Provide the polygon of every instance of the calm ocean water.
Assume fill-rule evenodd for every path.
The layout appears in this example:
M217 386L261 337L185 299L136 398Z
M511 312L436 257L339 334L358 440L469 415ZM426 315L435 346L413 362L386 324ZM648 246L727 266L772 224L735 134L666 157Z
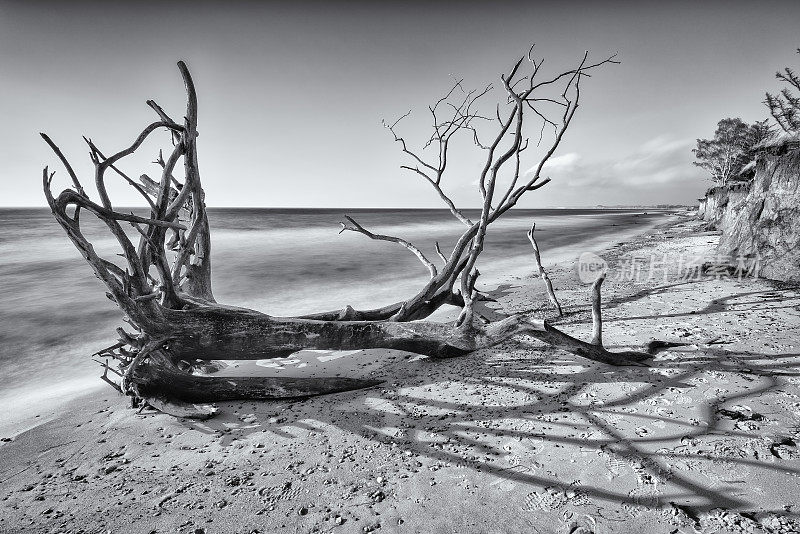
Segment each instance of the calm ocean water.
M349 303L355 307L377 307L411 295L427 280L427 271L408 251L393 243L371 241L358 233L337 234L344 209L211 209L214 296L221 302L255 308L276 316L337 309ZM68 397L100 385L97 367L89 358L91 353L115 341L114 328L122 324L120 311L104 296L105 290L46 209L0 209L0 413L5 403L22 401L35 390L35 398ZM532 268L530 246L524 234L533 219L537 221L537 236L545 263L563 259L563 251L609 239L650 219L627 210L517 210L493 225L480 265L483 285L502 278L504 272ZM445 210L353 210L345 211L374 232L403 236L435 258L433 244L436 239L447 253L463 229ZM115 243L87 215L84 222L99 252L113 258Z

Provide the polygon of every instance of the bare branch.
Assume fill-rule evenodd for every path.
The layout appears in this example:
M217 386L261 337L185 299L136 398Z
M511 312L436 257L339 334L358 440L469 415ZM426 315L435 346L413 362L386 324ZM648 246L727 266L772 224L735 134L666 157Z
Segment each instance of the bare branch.
M395 141L400 143L402 148L402 152L410 156L419 164L436 173L438 169L422 160L418 155L408 149L404 138L398 136L395 130L396 125L403 119L407 117L411 114L411 110L389 125L386 121L382 121L383 126L391 132Z
M549 299L556 309L559 316L563 316L562 308L555 294L552 283L542 264L539 247L534 236L535 226L535 222L534 222L527 234L529 240L533 248L534 258L539 275L545 284Z
M468 226L472 226L472 221L464 215L464 213L456 207L452 200L448 197L439 184L417 168L413 168L406 166L401 166L402 169L408 170L416 173L425 178L428 183L430 183L439 196L448 207L450 211L459 221Z
M57 145L52 141L48 135L44 133L40 133L40 135L51 148L61 161L71 178L76 191L85 197L87 196L72 167Z
M145 199L152 210L155 211L156 208L154 203L150 197L141 186L134 181L114 165L110 165L110 168L116 172L120 176L139 193ZM90 148L91 151L98 157L104 160L107 159L91 140L84 136L83 138Z
M438 241L436 241L435 244L435 249L437 254L445 265L447 262L448 261L446 257L442 252L439 245Z
M64 190L57 199L52 196L51 185L54 173L50 173L45 166L42 177L44 194L54 216L72 242L89 263L96 275L108 288L110 297L131 316L135 318L138 324L151 326L154 318L148 314L154 310L136 307L130 295L129 276L117 266L98 256L93 247L81 232L76 221L67 216L66 208L68 201L75 199L83 203L90 203L95 210L102 212L103 208L91 202L79 193L71 190ZM131 244L115 220L108 217L101 217L122 246L125 257L137 276L135 288L138 295L149 291L141 266Z
M110 209L111 205L103 180L105 171L108 168L119 160L135 152L147 138L151 134L159 128L163 127L173 129L172 124L162 121L152 123L145 128L128 148L118 152L103 161L96 164L95 179L95 183L102 202L103 206Z
M102 207L76 192L69 190L65 190L59 196L57 201L65 206L71 204L79 206L90 211L102 219L108 219L133 223L137 223L159 227L185 230L187 228L180 223L155 219L141 217L133 214L127 214L118 212Z
M618 54L615 53L603 60L586 66L586 61L588 58L588 50L584 55L584 59L578 68L563 72L552 78L532 86L529 92L531 93L535 90L542 87L553 84L568 76L573 76L594 69L606 64L620 64L620 61L616 60Z
M463 80L458 80L447 93L428 108L433 118L433 133L423 147L423 151L432 144L436 145L438 162L436 166L423 160L422 156L410 150L402 137L397 134L395 127L402 119L408 116L410 112L404 115L389 126L384 120L384 126L391 131L396 142L400 142L404 153L413 158L419 164L414 166L404 165L400 168L414 172L427 180L434 188L456 218L465 225L469 226L473 223L457 208L452 200L442 189L441 183L448 165L449 144L454 135L460 131L465 130L471 132L476 145L483 146L479 140L477 131L471 123L476 120L489 120L472 110L472 106L491 90L491 85L487 85L480 93L476 90L464 91L462 84ZM441 105L445 105L452 110L452 116L440 122L437 111ZM465 96L455 103L448 101L457 89L462 91Z
M170 125L170 128L178 132L182 132L185 128L179 124L166 114L166 112L153 100L151 99L146 101L146 104L153 109L162 121Z
M437 267L415 246L407 241L397 237L373 233L367 230L361 225L349 216L345 215L345 217L350 224L340 223L341 227L340 233L346 230L364 234L371 239L392 242L399 244L415 254L420 261L428 268L431 278L437 277Z

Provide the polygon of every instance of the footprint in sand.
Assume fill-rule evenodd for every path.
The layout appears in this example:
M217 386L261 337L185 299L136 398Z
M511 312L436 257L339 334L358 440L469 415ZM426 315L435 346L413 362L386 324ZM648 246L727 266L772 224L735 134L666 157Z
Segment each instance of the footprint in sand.
M563 518L564 524L561 530L558 530L559 534L595 534L596 520L591 516L587 514L578 520L577 521L571 518Z
M300 488L294 487L292 486L291 482L287 482L282 486L268 487L260 488L259 493L267 503L272 504L276 503L278 501L291 500L297 498L300 493Z
M533 511L540 510L552 512L558 511L568 505L581 506L590 504L591 502L588 496L584 492L570 488L566 490L560 487L547 487L540 492L531 493L526 496L524 502L523 509L527 511Z
M661 493L655 485L641 485L627 493L632 498L632 503L624 503L623 506L631 517L636 517L640 515L644 512L658 507Z
M605 463L606 468L609 472L608 478L610 480L617 477L628 467L628 463L621 459L615 456L611 455L607 455Z
M629 459L629 465L637 477L637 482L639 486L643 486L666 482L673 478L673 474L670 470L663 467L651 458L638 456L634 456Z

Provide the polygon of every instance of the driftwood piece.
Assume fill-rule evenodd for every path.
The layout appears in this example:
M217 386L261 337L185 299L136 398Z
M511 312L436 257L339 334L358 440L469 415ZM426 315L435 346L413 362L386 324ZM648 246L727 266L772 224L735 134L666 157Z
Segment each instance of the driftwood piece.
M540 252L537 242L534 236L535 226L535 221L526 235L531 243L533 250L534 258L539 275L545 284L550 302L553 304L559 316L563 316L563 312L560 304L555 294L552 282L543 266L541 259Z
M588 71L615 61L613 57L591 64L586 53L577 67L543 79L540 60L527 56L532 69L520 76L521 58L501 80L507 107L496 109L496 135L490 143L480 142L477 123L495 120L479 115L474 106L492 90L465 91L459 82L431 108L433 133L425 146L438 149L438 159L428 162L396 133L399 120L387 126L413 164L402 167L424 177L465 228L448 255L434 245L443 265L437 268L418 247L401 238L372 233L348 216L343 229L399 244L413 252L428 269L431 277L415 295L401 302L371 310L356 310L351 307L299 317L275 317L255 311L216 303L212 290L210 233L197 156L198 102L194 83L184 62L177 63L187 92L187 107L180 124L153 101L147 101L160 120L148 125L128 147L107 157L87 138L95 170L93 181L101 202L92 201L66 157L48 135L41 135L68 171L73 187L56 196L50 191L54 173L44 168L43 189L54 217L106 287L134 332L118 330L120 341L97 355L117 361L119 372L104 363L104 379L114 382L109 370L120 377L119 390L170 413L203 417L209 410L179 403L248 398L264 399L302 397L374 386L377 380L330 377L313 378L204 376L195 372L199 362L277 358L305 349L394 349L445 359L492 346L514 336L529 336L587 359L613 365L642 365L648 353L606 351L598 334L601 324L598 314L592 343L583 342L540 319L517 315L490 323L472 311L475 302L484 298L474 288L488 226L513 207L526 192L535 190L550 182L540 173L561 142L578 108L581 81ZM449 149L458 132L465 132L486 157L477 179L482 201L480 217L473 222L452 202L443 187ZM167 130L174 143L166 158L158 154L159 180L143 177L138 185L116 165L137 150L155 130ZM105 173L111 168L146 199L151 212L146 218L114 209L106 190ZM553 130L553 139L531 173L520 173L521 158L528 145L523 118L530 112ZM82 231L79 215L83 208L103 222L120 247L124 267L99 255ZM457 325L420 321L445 304L463 308ZM497 189L497 176L509 170L512 179L505 189ZM140 238L135 246L122 224L132 224ZM541 273L541 260L531 230L530 235ZM555 106L559 113L545 112L541 105ZM183 164L182 182L173 171ZM539 93L558 87L555 97ZM597 307L599 312L599 284L596 285Z
M602 335L602 312L601 291L600 293L601 286L605 279L606 274L602 273L593 283L591 287L591 305L593 329L592 335L591 344L599 346L603 346Z

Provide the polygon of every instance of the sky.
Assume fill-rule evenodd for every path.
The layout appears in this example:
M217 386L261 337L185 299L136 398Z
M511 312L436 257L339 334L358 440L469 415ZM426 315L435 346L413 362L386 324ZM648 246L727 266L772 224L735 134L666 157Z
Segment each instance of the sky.
M445 93L457 77L469 88L494 84L533 43L549 74L575 67L586 49L597 59L617 52L621 64L605 66L582 82L581 105L564 141L545 170L552 183L527 195L519 205L526 208L635 204L693 203L711 184L702 170L692 165L694 140L712 136L719 119L739 116L748 123L768 117L763 94L781 89L773 74L783 66L798 65L800 2L541 1L511 2L220 2L0 1L0 206L45 206L40 180L43 165L57 169L55 188L67 187L66 174L37 133L47 132L74 163L85 184L93 182L83 135L90 137L105 153L125 148L155 116L144 102L151 97L176 118L185 110L183 85L175 61L187 61L199 94L199 162L208 205L271 207L441 207L439 198L421 178L398 168L406 161L381 122L413 112L397 126L412 148L419 148L430 135L427 106ZM476 182L482 162L465 135L442 185L461 208L480 205ZM164 135L143 146L143 152L121 165L131 176L158 175L154 160ZM135 192L111 175L107 187L116 206L140 205ZM534 167L540 154L530 151L524 168ZM486 102L490 111L503 95L496 91ZM532 138L538 136L538 124L529 123Z

